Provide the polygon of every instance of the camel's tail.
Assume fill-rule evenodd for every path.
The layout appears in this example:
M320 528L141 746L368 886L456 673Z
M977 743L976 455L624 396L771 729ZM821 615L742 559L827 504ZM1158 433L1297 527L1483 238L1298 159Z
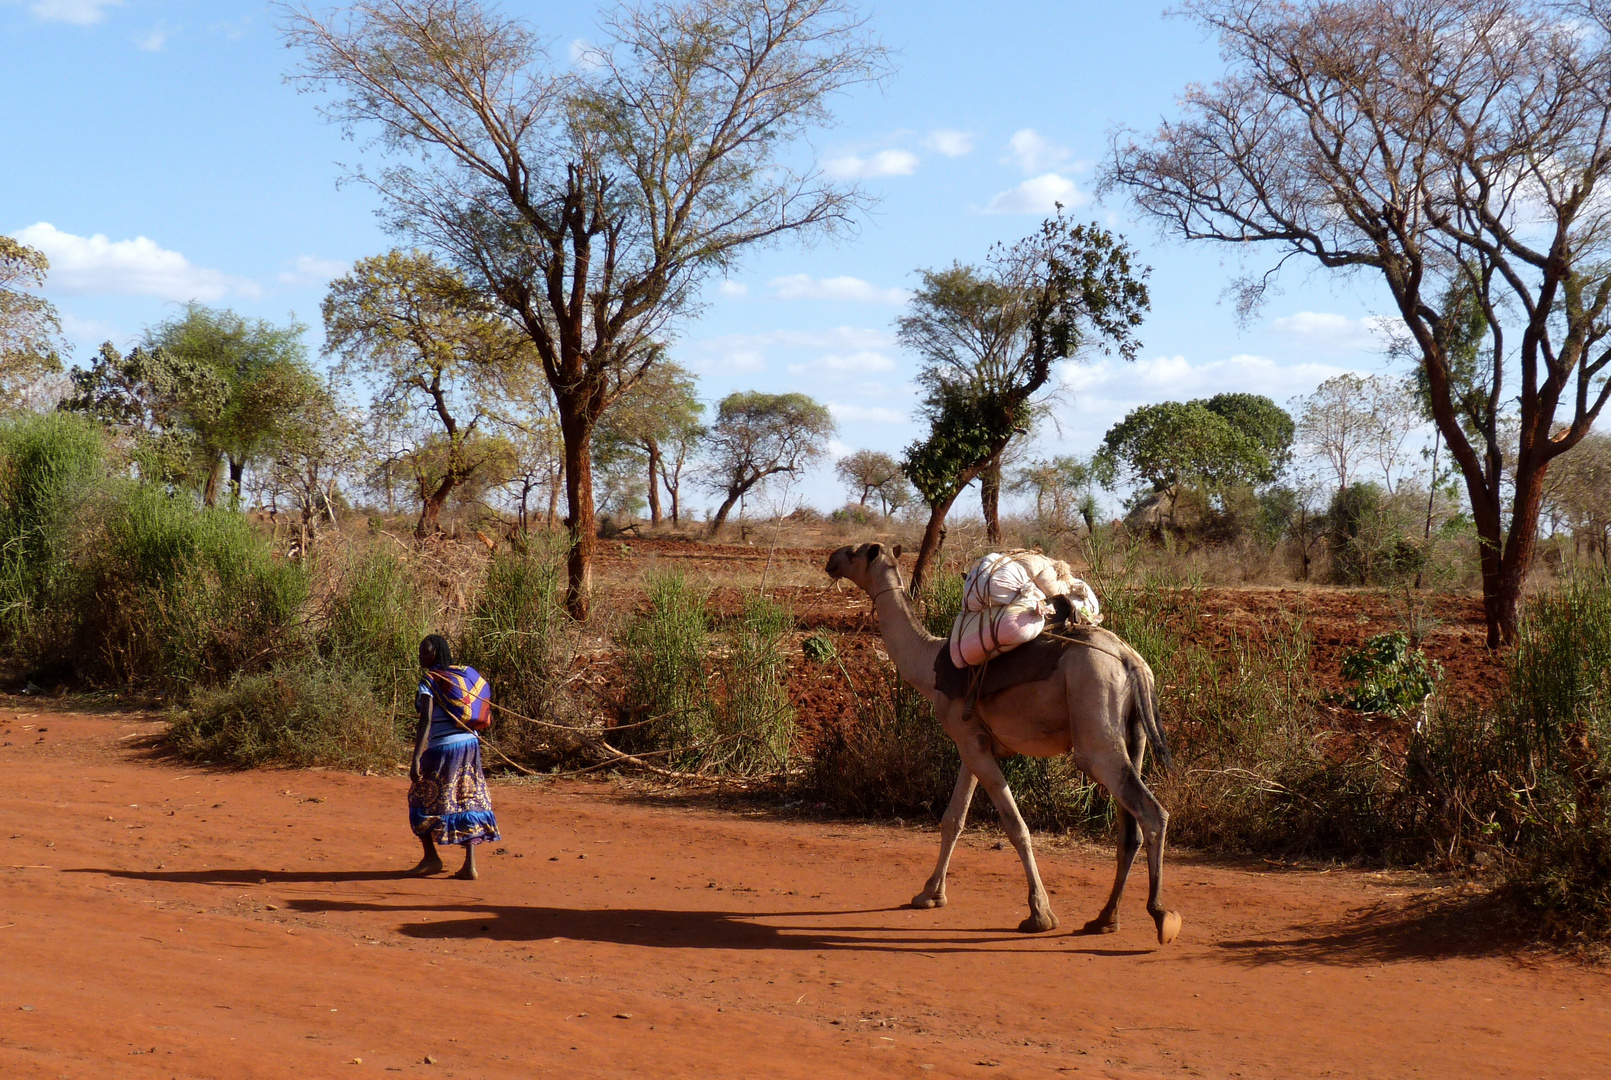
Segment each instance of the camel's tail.
M1125 665L1130 683L1132 698L1130 720L1141 727L1147 739L1152 745L1159 763L1166 768L1170 766L1172 757L1159 717L1158 698L1155 681L1150 668L1141 657L1132 650L1126 658Z

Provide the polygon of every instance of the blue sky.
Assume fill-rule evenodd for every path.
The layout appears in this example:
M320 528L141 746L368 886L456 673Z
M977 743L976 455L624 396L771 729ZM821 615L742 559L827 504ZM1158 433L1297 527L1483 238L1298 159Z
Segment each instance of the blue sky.
M919 268L981 260L992 243L1027 236L1058 197L1076 217L1123 231L1151 267L1153 306L1136 364L1098 357L1062 371L1065 388L1036 452L1088 454L1111 424L1137 404L1237 390L1264 393L1283 403L1336 372L1384 370L1369 319L1387 307L1377 283L1295 271L1251 326L1241 327L1221 295L1239 266L1224 249L1183 247L1130 220L1122 201L1093 202L1094 169L1115 126L1149 129L1173 110L1179 89L1222 70L1215 46L1196 27L1151 3L957 3L933 1L871 4L872 25L896 53L894 78L838 100L838 125L813 137L817 157L829 171L861 177L880 202L852 237L803 249L793 245L753 252L726 282L712 282L699 316L683 325L673 356L700 375L701 395L711 402L736 389L799 390L830 404L840 424L836 452L868 446L897 453L920 432L911 420L913 360L897 348L892 327ZM317 117L313 101L282 81L292 62L265 4L176 0L0 0L0 93L16 105L0 121L8 167L0 172L0 229L48 252L54 267L45 292L59 307L77 359L87 360L102 339L125 345L191 298L258 316L316 324L325 282L353 260L397 243L379 228L372 192L336 182L362 151ZM526 1L504 4L548 36L561 63L595 31L591 4ZM797 489L806 500L827 509L844 500L826 465Z

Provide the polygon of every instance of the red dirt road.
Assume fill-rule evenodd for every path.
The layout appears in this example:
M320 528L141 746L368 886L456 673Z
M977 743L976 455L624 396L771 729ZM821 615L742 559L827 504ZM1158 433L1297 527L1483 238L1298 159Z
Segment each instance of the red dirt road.
M0 711L0 1077L195 1078L414 1076L561 1077L1607 1077L1611 1072L1611 974L1566 959L1509 951L1459 917L1427 912L1425 882L1402 874L1267 872L1174 855L1166 893L1187 920L1178 944L1158 950L1134 880L1124 930L1113 937L1014 934L1025 901L1016 859L977 834L956 856L948 909L904 911L933 859L934 831L719 815L577 782L493 789L505 842L485 852L480 882L398 877L417 855L404 825L402 780L316 771L233 773L178 768L136 748L159 725L135 716L62 713L9 698ZM1111 851L1043 842L1042 867L1065 925L1077 926L1098 908L1110 876Z

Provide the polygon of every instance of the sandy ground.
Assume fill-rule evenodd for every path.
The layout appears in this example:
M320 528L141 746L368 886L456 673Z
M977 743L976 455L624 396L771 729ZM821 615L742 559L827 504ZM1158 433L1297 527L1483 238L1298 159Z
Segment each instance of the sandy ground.
M158 725L139 716L55 712L13 697L0 707L0 1077L348 1077L395 1072L424 1076L559 1077L1611 1077L1611 973L1567 959L1515 950L1427 896L1428 882L1401 874L1295 872L1172 856L1166 894L1187 920L1179 943L1157 949L1134 881L1124 929L1113 937L1015 934L1025 901L1015 857L978 834L957 854L948 909L921 913L899 907L921 884L936 845L934 831L721 814L623 794L605 784L497 785L494 794L505 841L486 850L479 882L400 877L418 855L404 826L404 781L320 771L229 773L175 767L140 746ZM1042 865L1065 925L1077 926L1099 906L1111 873L1108 850L1045 843Z

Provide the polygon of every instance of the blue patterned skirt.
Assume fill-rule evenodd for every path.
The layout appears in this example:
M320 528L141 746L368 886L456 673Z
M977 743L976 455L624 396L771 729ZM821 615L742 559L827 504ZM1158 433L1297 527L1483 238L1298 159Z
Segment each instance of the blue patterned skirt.
M480 742L474 735L465 734L450 737L442 743L428 748L422 756L419 780L412 782L408 796L410 825L417 836L428 837L437 845L461 845L501 840L483 772Z

